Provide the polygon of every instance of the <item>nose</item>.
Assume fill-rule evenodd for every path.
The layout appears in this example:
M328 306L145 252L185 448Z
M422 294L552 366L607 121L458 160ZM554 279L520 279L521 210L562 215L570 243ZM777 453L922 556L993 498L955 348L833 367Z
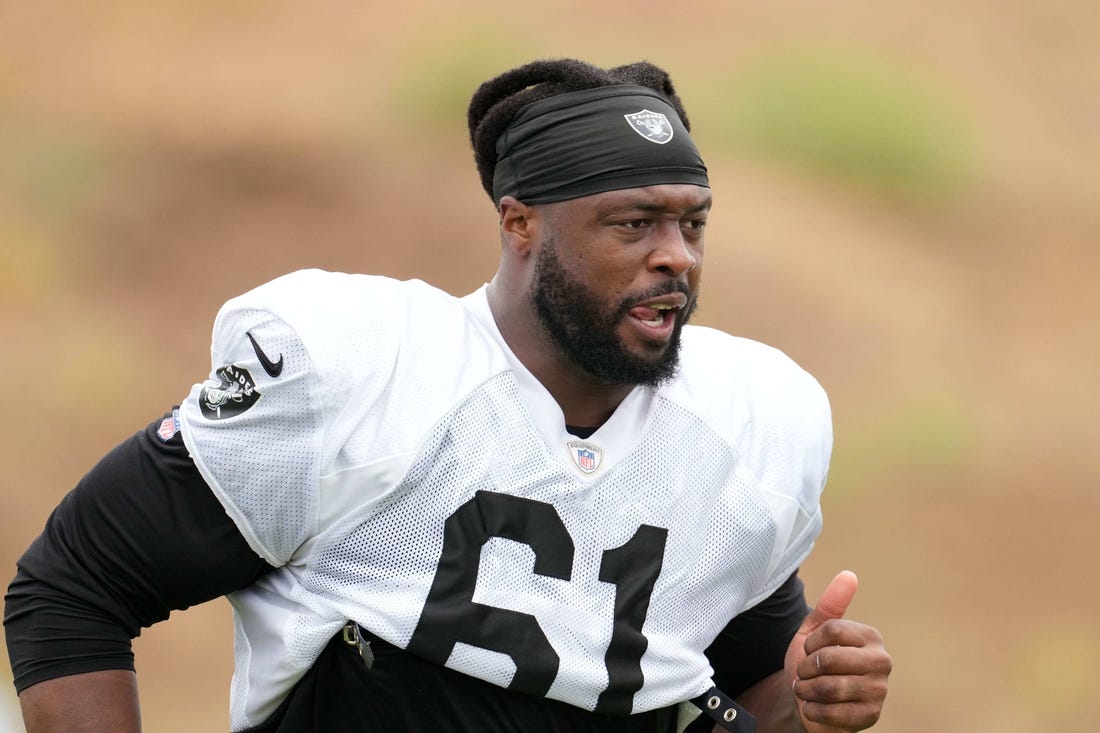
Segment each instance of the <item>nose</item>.
M652 271L661 272L675 277L679 277L689 272L697 266L699 257L696 245L685 238L684 233L678 224L664 227L656 246L650 255L649 266Z

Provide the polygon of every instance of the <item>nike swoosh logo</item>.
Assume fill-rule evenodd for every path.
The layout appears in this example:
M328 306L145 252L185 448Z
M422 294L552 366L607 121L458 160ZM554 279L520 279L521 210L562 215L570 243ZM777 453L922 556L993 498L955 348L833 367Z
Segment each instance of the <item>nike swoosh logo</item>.
M281 374L283 367L283 357L281 353L277 362L273 362L263 351L251 333L246 333L247 338L249 339L256 354L263 368L268 375L274 378Z

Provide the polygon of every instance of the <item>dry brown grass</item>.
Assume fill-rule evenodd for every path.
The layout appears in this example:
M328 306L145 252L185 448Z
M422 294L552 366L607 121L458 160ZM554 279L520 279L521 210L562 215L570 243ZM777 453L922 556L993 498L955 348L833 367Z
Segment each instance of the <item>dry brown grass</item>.
M446 127L401 93L402 80L431 81L426 64L481 33L504 57L574 55L607 64L647 57L670 68L688 96L721 93L718 82L763 51L810 42L861 47L946 80L979 130L979 178L952 207L914 208L727 153L709 157L718 202L710 233L703 321L780 346L820 377L833 398L838 443L824 534L804 574L814 595L840 566L856 569L863 580L853 613L883 628L897 665L882 732L1093 731L1100 712L1089 681L1100 675L1100 642L1091 613L1100 600L1091 534L1100 504L1099 340L1097 334L1100 215L1100 106L1095 3L881 2L704 3L565 3L543 14L502 3L432 3L412 9L352 9L340 3L24 3L0 10L0 344L8 393L0 440L7 509L0 517L0 551L10 567L58 499L100 454L183 396L205 374L210 323L221 301L276 274L306 266L420 277L458 293L480 285L496 266L493 212L478 189L458 116ZM150 631L136 643L148 731L224 730L232 650L228 606L214 602ZM695 118L701 139L723 119Z

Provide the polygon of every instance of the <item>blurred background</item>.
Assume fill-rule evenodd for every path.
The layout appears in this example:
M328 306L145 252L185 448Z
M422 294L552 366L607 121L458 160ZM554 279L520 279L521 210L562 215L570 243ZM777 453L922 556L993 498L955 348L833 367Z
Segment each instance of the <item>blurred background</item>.
M305 266L419 278L462 295L491 277L499 249L493 207L479 187L465 134L464 105L478 82L532 58L572 56L607 66L648 58L670 70L687 107L715 189L700 321L778 346L817 376L833 400L836 441L823 536L803 573L812 602L839 568L857 570L862 582L851 615L881 628L896 664L880 732L1096 731L1100 658L1095 529L1100 513L1100 348L1096 278L1100 270L1100 7L1094 2L844 0L512 3L476 0L366 6L332 1L46 2L0 4L0 353L7 392L0 424L0 564L7 576L58 500L105 451L177 402L207 374L210 325L221 302L278 274ZM147 731L225 731L232 658L230 607L219 600L176 615L135 642ZM15 694L1 687L0 715L17 721Z

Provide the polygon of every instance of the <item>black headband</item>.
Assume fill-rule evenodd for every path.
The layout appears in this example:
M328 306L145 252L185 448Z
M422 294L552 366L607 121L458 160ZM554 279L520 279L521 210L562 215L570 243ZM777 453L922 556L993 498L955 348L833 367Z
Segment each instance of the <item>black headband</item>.
M709 187L706 168L690 136L673 107L657 92L643 86L617 85L566 93L526 105L498 139L495 147L498 157L494 172L493 187L495 202L508 194L527 204L553 203L607 191L670 183L682 183Z

